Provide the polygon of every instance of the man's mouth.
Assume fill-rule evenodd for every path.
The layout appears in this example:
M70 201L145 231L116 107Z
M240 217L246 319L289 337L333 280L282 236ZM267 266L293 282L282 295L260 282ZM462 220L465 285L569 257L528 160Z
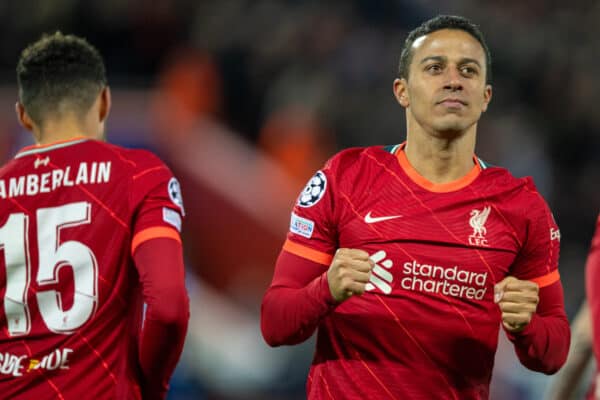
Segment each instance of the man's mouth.
M468 103L461 99L457 98L447 98L438 102L438 104L440 104L453 108L458 108L464 106L466 106Z

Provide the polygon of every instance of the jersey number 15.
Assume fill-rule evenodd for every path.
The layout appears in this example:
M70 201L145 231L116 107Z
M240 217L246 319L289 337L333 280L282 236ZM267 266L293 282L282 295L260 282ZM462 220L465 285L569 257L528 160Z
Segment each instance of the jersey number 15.
M36 212L37 228L38 266L36 281L39 287L35 294L42 319L51 332L66 334L71 334L91 318L95 312L97 304L97 278L98 270L96 258L90 248L78 241L71 240L60 243L61 230L91 223L91 204L87 202L75 202L56 207L40 208ZM29 217L23 213L12 213L0 230L0 250L4 249L4 254L6 269L6 290L4 298L4 307L9 335L15 337L29 334L31 327L31 319L27 297L31 276L31 261L28 237ZM52 289L43 290L45 286L58 284L59 269L69 265L73 271L74 294L72 308L63 310L60 292Z

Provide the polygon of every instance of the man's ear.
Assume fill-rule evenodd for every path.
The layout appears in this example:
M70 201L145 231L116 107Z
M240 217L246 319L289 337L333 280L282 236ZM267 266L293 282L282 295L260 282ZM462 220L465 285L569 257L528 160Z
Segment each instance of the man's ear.
M410 104L410 100L408 95L407 86L407 82L405 78L396 78L393 83L393 88L394 94L398 102L402 107L407 108Z
M34 128L34 124L33 121L27 113L23 105L19 100L15 105L15 109L17 116L17 118L21 126L27 130L31 132L33 132Z
M487 109L490 102L492 98L492 86L490 85L486 85L484 93L484 101L483 103L482 112L485 112Z
M99 115L99 122L104 123L108 116L110 112L111 106L111 95L110 88L107 86L102 89L100 94Z

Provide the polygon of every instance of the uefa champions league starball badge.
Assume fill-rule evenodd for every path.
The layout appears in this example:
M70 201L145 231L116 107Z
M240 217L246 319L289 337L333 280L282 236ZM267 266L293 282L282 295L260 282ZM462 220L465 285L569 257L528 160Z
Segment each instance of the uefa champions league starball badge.
M313 177L309 181L300 195L297 204L301 207L311 207L317 203L323 196L325 192L327 184L327 179L325 175L322 171L317 171Z
M167 190L170 198L173 203L180 208L182 215L186 216L185 215L183 203L183 199L181 193L181 189L180 185L178 181L174 176L169 180Z

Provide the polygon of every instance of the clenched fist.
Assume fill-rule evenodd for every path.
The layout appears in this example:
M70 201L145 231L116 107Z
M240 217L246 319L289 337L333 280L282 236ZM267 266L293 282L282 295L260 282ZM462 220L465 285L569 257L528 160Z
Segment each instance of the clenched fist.
M508 276L494 286L494 302L498 304L502 313L502 321L505 328L510 332L516 333L522 331L529 323L533 315L536 311L539 300L539 288L537 284L533 282L525 280L520 280L512 276Z
M335 301L340 302L344 301L353 295L360 295L364 293L366 284L369 282L371 271L374 265L373 261L369 259L369 254L363 250L339 248L336 252L327 273L327 277L330 291Z

